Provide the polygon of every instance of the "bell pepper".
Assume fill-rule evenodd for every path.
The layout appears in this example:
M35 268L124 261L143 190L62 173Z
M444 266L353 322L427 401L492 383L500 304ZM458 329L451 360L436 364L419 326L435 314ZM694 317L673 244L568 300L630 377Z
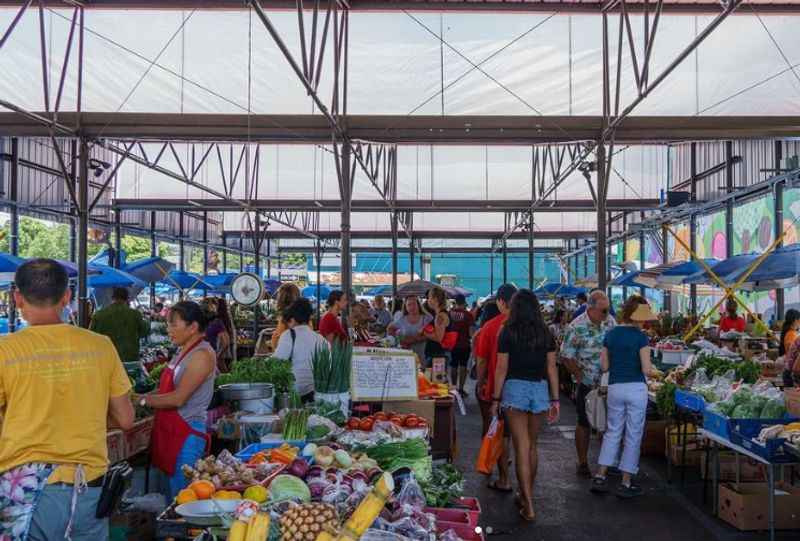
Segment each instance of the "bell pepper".
M296 456L291 453L280 448L275 448L270 453L270 462L284 464L288 465L292 463Z

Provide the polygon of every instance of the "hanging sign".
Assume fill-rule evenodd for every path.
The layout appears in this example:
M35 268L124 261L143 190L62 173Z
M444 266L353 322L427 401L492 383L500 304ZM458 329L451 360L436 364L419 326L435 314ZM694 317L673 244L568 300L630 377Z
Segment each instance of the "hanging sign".
M353 349L351 377L351 393L353 401L385 401L414 400L418 398L417 379L417 365L416 356L413 351L399 349L358 347Z

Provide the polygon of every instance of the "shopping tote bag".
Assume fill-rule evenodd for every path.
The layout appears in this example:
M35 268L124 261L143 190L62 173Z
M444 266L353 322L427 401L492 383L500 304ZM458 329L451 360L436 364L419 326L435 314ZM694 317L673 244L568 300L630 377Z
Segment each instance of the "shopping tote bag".
M483 439L476 465L476 470L481 473L488 475L492 473L494 467L503 451L503 445L504 425L503 421L495 417L490 425L489 429Z

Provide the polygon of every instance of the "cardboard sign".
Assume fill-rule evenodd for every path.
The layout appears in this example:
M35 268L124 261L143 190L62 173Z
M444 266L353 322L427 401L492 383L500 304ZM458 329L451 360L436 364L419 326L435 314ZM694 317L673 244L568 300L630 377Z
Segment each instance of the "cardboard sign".
M354 348L352 359L351 382L351 393L353 401L383 401L416 400L418 396L416 357L412 351L399 349L377 348Z

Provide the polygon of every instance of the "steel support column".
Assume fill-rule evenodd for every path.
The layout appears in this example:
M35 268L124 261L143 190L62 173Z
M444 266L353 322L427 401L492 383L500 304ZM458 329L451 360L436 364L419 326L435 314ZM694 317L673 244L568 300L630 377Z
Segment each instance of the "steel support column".
M70 262L77 263L77 241L78 235L76 218L72 217L69 220L69 252ZM70 182L74 184L77 178L77 169L79 157L78 152L78 143L77 139L72 139L70 143L70 178L65 180L65 182ZM71 213L73 216L77 213L77 209L71 204Z
M414 261L415 257L415 247L414 245L415 241L412 233L409 239L409 264L410 280L413 281L415 272L415 265Z
M645 270L646 252L645 246L646 238L644 230L641 230L639 234L639 270L641 271ZM643 222L645 219L645 213L641 211L640 216L640 222ZM640 287L640 293L643 297L645 294L644 287Z
M690 201L693 203L697 201L697 144L693 141L690 145ZM692 254L696 253L697 249L697 220L696 216L693 212L690 217L690 224L689 242ZM690 284L690 313L693 317L697 315L697 286L694 284ZM692 255L690 259L695 259Z
M732 198L728 198L725 205L726 235L726 257L733 257L733 210L734 202ZM725 146L725 157L726 161L725 178L726 194L730 195L734 191L733 150L733 145L732 141L726 141Z
M494 283L494 252L493 249L490 253L489 261L490 265L490 294L494 294L495 290Z
M341 218L340 222L341 232L340 240L341 282L342 289L346 295L351 296L352 292L352 266L351 243L351 209L353 178L351 172L351 147L349 142L345 142L341 145L340 174L340 196L342 201Z
M503 284L508 283L508 266L507 253L506 249L508 245L504 239L502 242L502 266Z
M583 277L587 279L589 275L588 270L589 266L588 265L588 250L584 250L583 255ZM584 246L586 246L589 244L589 240L583 240Z
M607 288L607 255L608 251L606 246L607 232L606 193L606 154L604 144L599 144L596 149L597 155L597 238L596 265L598 285L598 289L605 291Z
M391 218L392 240L391 262L392 274L392 295L393 303L394 305L394 299L397 299L398 282L398 219L397 212L393 211ZM393 306L391 310L396 311L397 307Z
M267 262L266 277L268 280L271 276L272 270L272 260L271 239L269 238L266 239L267 249ZM280 267L280 261L279 264Z
M534 226L534 217L532 211L529 218L528 237L529 252L528 255L528 262L529 266L528 275L529 288L532 290L536 287L534 286L535 278L535 259Z
M321 306L322 302L321 295L321 265L322 261L321 240L317 239L315 247L315 255L316 277L316 314L317 324L319 323L321 316Z
M223 274L227 274L228 266L228 262L227 260L228 254L227 250L223 249L222 252L222 272Z
M16 137L11 139L11 162L9 194L12 205L9 210L10 214L10 233L9 246L11 255L18 256L19 248L19 211L17 206L18 198L19 168L19 155L18 140ZM15 284L12 281L9 294L9 332L13 333L16 329L17 312L14 297Z
M203 276L207 275L209 270L209 262L208 239L208 215L207 211L203 211L203 235L202 239L203 247Z
M623 269L623 273L625 272L624 267L628 260L627 247L627 243L624 238L622 242L622 255ZM627 232L627 213L623 212L622 219L622 224L623 232ZM628 290L627 286L623 286L623 300L627 298L628 294Z
M155 257L158 255L158 251L156 235L156 212L152 211L150 214L150 253L151 257ZM150 304L152 308L155 304L156 294L155 283L150 283Z
M114 214L114 235L113 258L109 263L115 268L121 268L122 238L121 213L120 209L115 209Z
M79 326L87 328L89 324L88 283L87 277L88 273L88 202L89 180L88 175L89 147L86 139L81 139L79 143L80 147L79 154L78 189L78 263L78 286L77 290L78 302L78 320Z
M782 236L784 227L783 222L784 191L785 187L784 183L779 182L774 185L775 232L775 239L781 238L778 244L779 248L784 244ZM785 309L785 290L782 288L776 288L776 302L775 319L783 321ZM781 170L781 163L783 156L782 142L778 139L775 143L774 153L775 161L774 169Z
M183 271L185 270L185 246L184 239L185 235L184 226L184 214L181 210L179 213L179 238L178 242L179 254L179 259L178 270Z
M666 226L664 226L661 233L662 235L662 263L665 264L669 262L669 252L668 248L669 244L669 234ZM668 314L672 314L671 297L671 293L667 291L663 292L664 302L664 307Z

